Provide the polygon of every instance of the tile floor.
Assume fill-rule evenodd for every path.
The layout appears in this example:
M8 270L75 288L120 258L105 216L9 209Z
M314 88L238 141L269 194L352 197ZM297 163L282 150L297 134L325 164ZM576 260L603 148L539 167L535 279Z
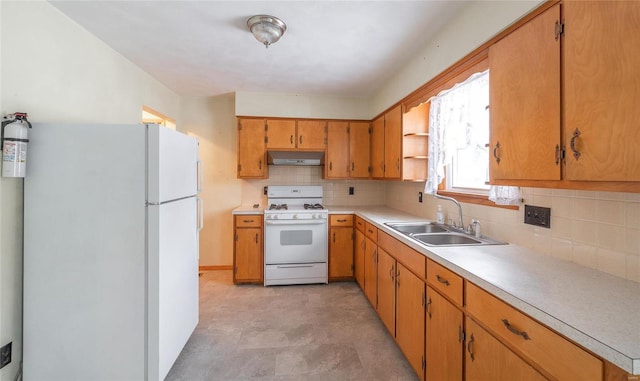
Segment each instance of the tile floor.
M282 286L268 287L249 285L233 286L231 271L207 271L200 277L200 323L166 378L167 381L227 380L398 380L417 380L416 376L363 294L354 282L339 282L326 285Z

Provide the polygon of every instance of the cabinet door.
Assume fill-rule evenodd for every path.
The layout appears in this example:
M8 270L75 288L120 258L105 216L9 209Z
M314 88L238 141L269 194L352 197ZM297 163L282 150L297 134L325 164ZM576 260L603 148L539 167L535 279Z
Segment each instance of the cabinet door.
M294 149L296 146L296 120L267 120L267 149Z
M561 175L559 155L560 145L560 43L555 37L555 25L560 19L560 6L556 5L550 8L490 47L489 53L490 67L490 145L490 180L559 180Z
M378 247L378 315L389 331L395 338L395 270L396 262L394 258L390 256L387 252Z
M640 1L570 1L562 3L565 21L564 50L564 119L563 138L566 149L566 180L612 181L640 181L640 151L637 146L640 139L638 96L640 98L640 55L637 48L640 44ZM573 154L579 151L579 157Z
M546 379L523 360L511 351L472 320L467 317L465 321L467 347L465 353L465 381L510 381L514 380L523 381L541 381Z
M332 227L330 232L329 255L329 278L337 279L344 278L353 278L354 240L354 229L351 227Z
M426 341L426 380L463 381L463 344L462 340L463 334L463 313L437 292L427 286Z
M412 273L401 264L397 263L396 280L396 340L401 350L420 379L424 378L424 363L425 313L424 308L425 286L423 281Z
M234 282L261 282L263 270L262 259L262 232L261 228L242 228L236 230L235 238L234 273Z
M384 115L374 120L371 125L370 145L371 149L370 156L371 176L374 178L384 178L385 170L385 157L384 153L385 147L385 132L384 134L385 126Z
M349 137L350 175L351 178L369 178L369 158L370 154L369 133L370 124L367 122L351 122L349 125Z
M385 113L384 140L384 152L385 172L384 177L388 179L400 179L401 175L401 166L402 162L401 158L402 154L402 118L401 105L399 105Z
M325 162L326 178L349 178L349 122L328 122L327 129L327 150Z
M377 307L377 245L372 240L365 238L366 243L365 244L364 267L364 286L365 293L372 306L376 309Z
M364 234L361 230L356 230L356 240L354 248L355 252L354 254L355 274L356 281L360 287L363 291L365 290L364 286L365 266L365 243L366 243Z
M266 170L265 143L265 122L261 119L240 119L238 127L238 167L237 178L265 178L267 173Z
M327 145L327 121L310 121L306 120L304 121L298 121L297 126L297 148L304 150L325 150Z

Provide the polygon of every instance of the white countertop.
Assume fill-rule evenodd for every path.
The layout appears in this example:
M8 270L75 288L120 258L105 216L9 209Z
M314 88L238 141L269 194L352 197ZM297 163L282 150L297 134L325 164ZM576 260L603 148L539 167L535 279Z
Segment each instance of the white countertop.
M259 204L255 204L253 205L242 205L234 209L232 212L233 215L260 214L264 214L264 206ZM258 205L257 207L254 205Z
M372 222L380 229L453 271L587 349L634 375L640 375L640 283L623 279L576 264L537 253L529 249L515 245L498 245L455 247L426 247L383 224L387 222L426 220L388 207L351 207L356 214Z

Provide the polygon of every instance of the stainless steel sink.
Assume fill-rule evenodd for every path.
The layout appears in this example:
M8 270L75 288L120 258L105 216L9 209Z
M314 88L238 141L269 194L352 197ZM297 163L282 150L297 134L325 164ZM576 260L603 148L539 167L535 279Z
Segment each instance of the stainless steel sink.
M436 233L448 232L448 230L443 227L430 222L409 222L405 223L387 223L387 225L400 232L406 234Z
M441 233L439 234L416 234L412 235L413 238L425 244L430 245L438 246L455 245L474 245L483 244L484 242L466 235L455 233Z
M481 245L494 245L507 244L504 242L500 242L484 236L479 238L468 234L462 231L449 226L428 221L417 221L415 222L408 222L386 223L386 225L414 240L421 244L428 246L458 246Z

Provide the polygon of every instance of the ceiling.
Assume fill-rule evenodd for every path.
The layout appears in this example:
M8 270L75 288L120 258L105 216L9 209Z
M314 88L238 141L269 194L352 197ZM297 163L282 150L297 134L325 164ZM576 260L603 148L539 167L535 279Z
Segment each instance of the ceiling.
M426 44L449 19L465 5L466 1L187 1L111 1L66 1L50 0L53 5L87 30L180 95L207 96L240 91L355 97L369 97ZM287 31L279 41L267 49L250 34L245 21L256 13L277 16L287 24Z

